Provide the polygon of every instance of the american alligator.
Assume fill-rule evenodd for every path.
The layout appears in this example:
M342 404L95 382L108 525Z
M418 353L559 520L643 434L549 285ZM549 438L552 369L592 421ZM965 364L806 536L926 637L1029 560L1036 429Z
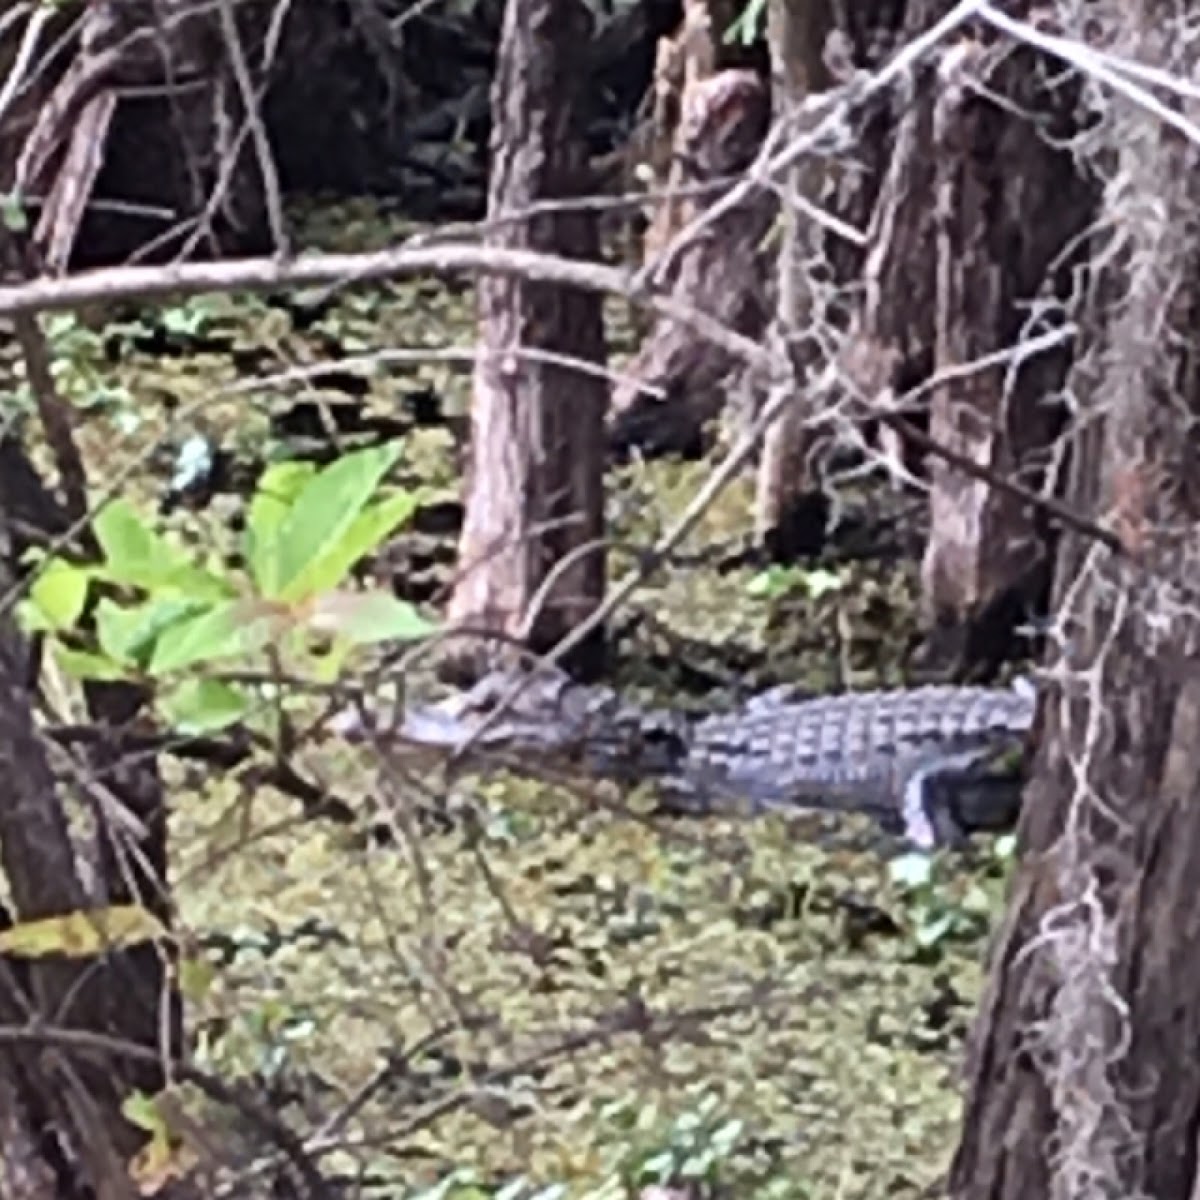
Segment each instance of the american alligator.
M529 676L508 669L487 675L474 687L433 705L408 709L384 736L412 748L434 752L471 766L498 765L534 776L564 770L631 783L653 781L666 809L695 814L796 808L868 812L921 848L959 843L969 832L1010 828L1020 804L1022 751L1033 724L1035 700L1028 684L1006 689L945 685L800 698L786 686L760 695L733 711L698 717L635 705L611 689L581 685L556 670ZM355 716L339 719L339 731L353 738L365 732Z

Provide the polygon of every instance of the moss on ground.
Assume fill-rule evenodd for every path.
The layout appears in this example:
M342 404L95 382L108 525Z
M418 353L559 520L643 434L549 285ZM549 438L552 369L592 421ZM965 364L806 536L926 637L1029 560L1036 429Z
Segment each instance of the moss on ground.
M412 1055L345 1132L353 1144L379 1145L373 1168L407 1184L467 1165L496 1183L520 1174L584 1194L620 1171L631 1112L648 1125L642 1140L658 1151L656 1121L685 1115L709 1096L719 1117L743 1128L718 1166L720 1179L738 1195L918 1196L936 1178L954 1141L960 1042L978 987L986 919L953 923L925 946L928 917L890 878L884 858L867 850L822 850L813 819L645 824L573 793L496 780L458 787L481 806L480 824L405 840L403 813L395 811L396 843L362 849L335 831L296 824L247 844L247 831L287 822L288 804L259 795L249 824L225 821L217 795L181 802L174 824L182 906L188 927L236 936L278 930L280 946L268 955L250 945L219 971L193 1012L221 1069L238 1073L269 1062L308 1097L309 1112L327 1112L368 1085L385 1063ZM965 874L948 864L938 897L948 914L985 913L998 897L996 873ZM365 763L360 795L365 811L376 794L397 810L413 802L417 783L372 787ZM286 936L307 923L330 931L325 944ZM205 863L227 841L232 852L215 868ZM345 766L329 772L347 790ZM970 894L983 878L985 902Z

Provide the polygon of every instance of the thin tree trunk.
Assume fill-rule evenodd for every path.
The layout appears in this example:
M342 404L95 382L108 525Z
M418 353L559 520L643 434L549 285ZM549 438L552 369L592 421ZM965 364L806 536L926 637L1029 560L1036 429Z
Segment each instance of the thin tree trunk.
M609 442L619 457L634 449L644 454L696 451L702 443L705 429L724 408L726 379L742 365L719 347L697 340L692 329L667 317L658 318L614 393ZM762 245L777 211L773 195L760 191L690 234L683 229L669 247L661 247L651 277L654 284L746 337L762 338L772 316L771 278L774 256ZM728 69L694 83L684 95L684 107L675 150L682 164L675 181L685 185L709 184L727 191L758 154L770 120L768 89L755 71ZM678 209L685 226L718 198L715 191L701 199L686 199Z
M130 752L125 734L149 699L148 690L133 683L90 681L83 687L89 715L103 733L90 748L88 764L80 764L94 820L95 838L91 866L98 882L93 892L112 904L136 903L146 906L169 928L172 918L167 876L168 840L165 800L156 756ZM30 544L45 549L71 529L79 530L75 545L94 558L100 553L87 523L87 478L74 434L71 406L57 392L44 335L36 319L17 317L15 326L27 373L61 483L62 506L52 496L15 439L0 439L0 511L13 529L16 564ZM104 968L88 975L89 1004L105 1012L103 1028L151 1050L177 1053L182 1043L182 1017L179 993L174 985L174 949L148 944L108 955ZM32 248L16 235L0 235L0 254L11 277L31 276L41 266ZM157 1064L127 1062L113 1067L130 1085L152 1092L163 1086L165 1073ZM114 819L115 805L124 810L122 819Z
M1197 1194L1200 1081L1191 1050L1200 1042L1200 888L1200 761L1200 631L1195 582L1200 576L1199 382L1194 336L1200 301L1200 160L1196 146L1133 104L1115 101L1107 113L1102 165L1109 182L1097 256L1102 255L1085 318L1086 338L1070 384L1080 408L1070 491L1072 504L1117 532L1129 554L1123 561L1076 535L1064 536L1057 563L1056 600L1065 641L1050 663L1057 683L1042 712L1041 746L1020 829L1021 862L996 945L969 1061L969 1096L949 1188L958 1200L1146 1196L1161 1200L1189 1200ZM1108 16L1133 32L1104 41L1111 52L1182 78L1195 77L1200 49L1175 5L1144 2Z
M88 688L89 713L105 733L89 763L80 763L82 786L92 790L96 843L89 856L91 886L84 885L62 802L31 718L31 651L11 624L0 623L0 758L9 787L9 804L0 805L0 861L13 896L13 920L33 920L112 904L143 903L169 927L171 918L167 879L166 811L155 759L128 753L121 730L145 699L139 689L122 684ZM0 1093L0 1127L10 1139L0 1158L17 1163L31 1181L41 1174L21 1140L48 1122L73 1148L97 1195L128 1195L126 1159L141 1143L143 1135L124 1120L118 1106L134 1087L152 1093L165 1084L160 1063L105 1059L89 1063L59 1052L8 1050L1 1065L10 1082ZM148 944L107 953L99 961L36 964L22 971L0 968L0 1024L27 1024L32 1014L48 1024L99 1032L154 1051L178 1055L182 1041L182 1014L168 947ZM7 535L0 559L0 592L8 594L14 581L10 568L26 546L46 546L70 524L14 439L0 439L0 534ZM123 809L123 820L112 820L114 805ZM45 1164L51 1175L63 1167ZM132 832L137 822L146 836Z
M53 1049L0 1047L0 1134L0 1161L17 1174L0 1180L33 1196L39 1184L53 1178L55 1191L43 1194L82 1195L84 1187L100 1198L134 1197L124 1163L142 1139L119 1113L124 1091L111 1062L83 1062ZM87 907L65 815L32 716L27 685L28 650L9 616L0 615L0 769L6 784L0 808L0 863L12 894L13 919L26 921L78 912ZM18 1027L34 1024L81 1029L102 1028L89 1001L95 990L87 986L87 974L95 965L51 958L30 963L0 959L0 1024ZM8 594L14 578L0 560L0 590ZM45 1152L57 1140L56 1153Z
M594 610L602 595L606 570L602 551L603 439L607 386L600 372L606 356L599 298L543 283L491 276L479 283L481 341L475 373L467 502L459 551L460 575L448 610L451 622L502 633L544 651ZM493 154L489 195L490 245L536 249L581 258L598 257L597 221L591 213L576 211L522 218L521 211L538 202L571 196L584 176L585 146L573 124L577 84L576 57L586 43L588 12L572 0L508 0L493 91ZM480 665L480 654L459 644L447 664L469 674ZM587 666L602 644L597 636L580 655L580 666ZM560 360L577 359L584 369Z
M803 160L789 172L782 209L783 236L778 259L778 294L775 325L792 358L797 389L792 403L766 433L758 472L755 519L757 539L778 559L818 549L824 537L825 511L810 462L812 445L804 385L809 366L817 357L809 326L818 315L804 272L806 259L821 248L823 231L798 210L799 198L820 205L827 175L824 163ZM829 0L773 0L769 10L769 40L772 55L773 103L776 119L794 118L807 96L830 87L832 79L823 59L826 43L835 26Z

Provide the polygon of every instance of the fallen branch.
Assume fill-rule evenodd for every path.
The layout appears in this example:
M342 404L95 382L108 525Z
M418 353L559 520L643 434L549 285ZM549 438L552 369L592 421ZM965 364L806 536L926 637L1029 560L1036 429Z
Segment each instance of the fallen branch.
M487 273L516 276L591 291L620 295L694 329L697 334L739 357L769 367L773 357L756 341L736 334L706 314L669 297L654 294L635 296L632 273L621 269L532 251L505 249L464 243L422 247L401 247L369 254L306 254L292 259L265 257L158 267L128 266L84 272L65 279L43 278L0 288L0 317L30 312L70 311L96 303L166 301L209 293L268 292L291 287L307 288L327 286L333 289L418 275L475 275Z

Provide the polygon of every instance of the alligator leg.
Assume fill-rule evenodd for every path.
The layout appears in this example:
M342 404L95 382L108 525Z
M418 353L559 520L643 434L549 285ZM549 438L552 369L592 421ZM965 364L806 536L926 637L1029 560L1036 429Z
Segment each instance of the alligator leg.
M913 772L903 784L901 805L905 834L919 848L929 850L939 847L961 848L973 832L997 832L1013 828L1019 815L1023 784L1021 775L1008 752L998 760L996 755L985 751L968 753L949 760L943 759Z

